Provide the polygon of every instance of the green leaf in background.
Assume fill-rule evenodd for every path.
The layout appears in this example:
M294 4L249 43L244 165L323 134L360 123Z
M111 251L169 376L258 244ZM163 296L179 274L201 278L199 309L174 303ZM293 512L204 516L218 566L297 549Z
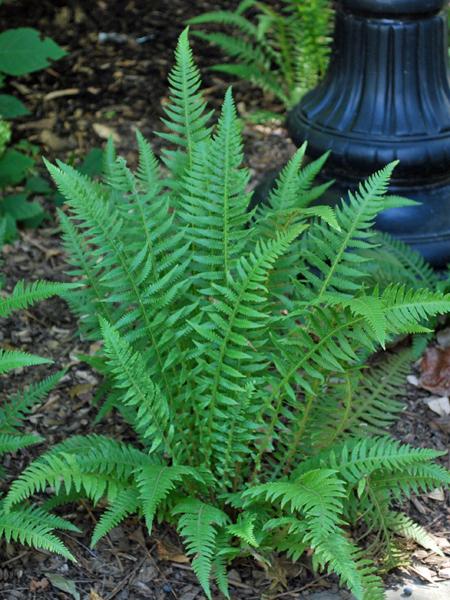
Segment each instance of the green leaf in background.
M3 214L0 209L0 226L4 229L4 233L3 242L8 242L16 238L17 234L17 227L15 219L9 213ZM0 205L1 208L1 202Z
M17 220L21 221L31 219L42 215L43 211L42 207L37 202L28 202L28 196L26 192L20 192L22 193L12 194L7 196L2 199L0 203L0 210L13 216Z
M88 176L93 177L98 175L102 173L103 159L103 150L97 147L93 147L89 152L84 159L82 163L79 168L80 172Z
M0 116L6 119L14 118L25 115L29 114L29 110L27 108L20 100L9 94L0 94Z
M49 60L57 60L65 55L64 50L50 38L46 37L41 37L39 32L32 28L18 28L7 30L0 34L0 71L9 75L18 76L45 68L50 65Z
M0 159L0 188L19 183L25 176L28 170L33 166L34 162L32 158L21 153L14 149L7 149Z
M61 591L69 594L76 600L80 600L80 595L76 588L75 582L60 575L59 574L45 573L46 578L49 580L53 587Z
M36 175L28 178L25 185L26 190L32 193L42 194L47 195L52 193L53 189L49 182L45 178Z

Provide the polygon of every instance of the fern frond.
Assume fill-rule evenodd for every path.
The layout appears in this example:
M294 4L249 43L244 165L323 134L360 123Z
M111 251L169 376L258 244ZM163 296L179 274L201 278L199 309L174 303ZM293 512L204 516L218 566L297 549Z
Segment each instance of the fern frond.
M227 422L220 423L226 405L230 417L234 417L233 405L237 411L239 406L235 393L242 398L249 391L239 383L244 376L244 368L256 375L265 364L257 352L249 353L248 348L259 346L248 342L265 323L267 316L264 311L258 308L263 306L267 292L265 285L268 273L277 258L283 254L304 226L298 226L272 240L262 242L256 247L255 252L241 258L237 266L238 277L236 281L229 274L227 288L214 283L217 299L207 314L210 321L200 325L192 324L195 331L210 344L204 348L208 353L208 362L211 366L207 388L202 381L198 391L205 389L206 394L198 395L198 401L203 411L207 410L207 417L203 431L203 445L208 462L215 448L214 455L222 455L221 462L227 464L233 444L228 435ZM201 356L201 363L205 364L205 357ZM228 315L228 320L224 321L223 314Z
M170 90L169 96L170 102L164 108L167 118L162 120L172 133L158 133L159 136L181 148L186 154L187 166L191 165L195 145L207 138L210 131L207 124L211 114L206 111L206 105L199 91L201 80L200 74L195 64L188 40L188 29L185 29L179 38L175 55L175 64L169 76ZM173 153L166 153L166 162L173 172L177 170L175 158Z
M254 486L243 492L243 498L252 500L263 498L271 503L279 505L282 509L287 508L291 511L298 512L304 516L306 523L306 529L305 536L307 540L312 541L319 535L324 535L328 532L333 532L341 522L341 515L343 508L342 500L345 495L345 488L343 482L336 477L336 471L328 469L318 469L303 474L299 477L288 481L278 481Z
M236 523L232 524L227 527L227 531L234 536L238 537L250 546L258 547L258 542L255 536L255 522L258 514L247 511L240 514Z
M226 525L228 518L226 514L217 508L202 502L193 498L189 498L178 503L172 510L172 514L179 515L178 529L185 542L187 554L193 556L192 567L207 597L211 599L210 583L209 583L212 567L212 563L216 547L217 528Z
M39 550L44 550L59 554L72 561L76 560L72 554L61 541L61 540L53 534L54 525L61 527L63 520L52 516L48 519L44 518L44 514L42 510L29 507L20 506L11 511L6 512L2 502L0 502L0 537L4 537L7 542L16 541L33 547ZM78 530L66 522L66 529Z
M385 597L383 581L376 573L376 569L372 561L364 557L363 553L341 533L336 532L329 535L324 535L320 542L314 547L313 564L316 569L324 569L329 573L337 573L342 583L350 589L358 600L383 600Z
M406 465L391 471L385 470L372 476L372 486L376 489L383 491L388 491L393 498L398 499L402 497L410 497L413 493L418 494L430 491L440 486L448 487L450 484L450 475L448 471L439 465L431 463L417 461L415 463Z
M358 190L355 194L349 193L348 202L342 202L336 209L336 216L340 230L324 225L320 222L312 226L305 239L304 254L306 264L301 270L304 281L302 288L304 299L319 303L328 295L343 297L358 291L367 275L363 265L367 260L359 251L372 247L374 234L371 230L376 217L384 208L384 194L386 193L391 175L396 163L392 163L368 179Z
M57 495L61 491L69 495L73 490L77 492L82 490L85 496L97 501L105 495L115 495L116 491L131 481L135 467L148 463L149 459L145 454L134 448L125 444L111 440L103 436L90 435L85 437L77 436L59 444L41 456L28 466L12 484L4 502L4 510L10 510L12 506L36 493L45 491L47 486L51 486Z
M227 11L211 11L189 19L187 23L191 25L207 24L212 23L220 25L231 26L238 28L242 33L250 35L256 39L258 38L258 32L257 27L252 24L251 21L242 15L242 7L240 12L236 11L235 12Z
M0 433L0 455L5 453L16 452L29 446L41 442L43 438L39 436L35 435L15 435L8 433Z
M216 133L211 142L199 146L193 154L192 165L183 184L182 201L179 213L187 228L187 233L193 244L193 260L202 271L202 279L226 280L233 261L242 254L245 239L250 234L246 226L249 219L247 210L249 199L246 189L248 181L248 170L240 168L242 161L242 140L232 93L230 88L226 94ZM210 265L209 272L205 268Z
M394 532L414 541L423 547L432 551L441 556L443 555L442 551L434 539L423 527L416 523L406 515L399 513L391 513L389 521L389 526Z
M12 292L7 296L0 298L0 317L4 318L9 316L13 311L27 308L32 304L38 301L46 299L58 294L60 295L77 287L78 283L65 283L42 281L38 281L28 284L23 281L19 281L15 286Z
M384 357L381 361L366 369L349 370L340 380L327 387L326 392L318 398L308 428L307 434L311 439L312 446L319 449L329 447L349 433L359 437L366 435L382 435L390 425L392 425L404 409L404 404L398 398L404 395L405 380L410 371L414 355L410 348Z
M377 245L371 252L373 256L373 277L375 281L381 285L387 285L391 283L406 283L416 288L428 288L433 289L437 286L439 279L437 275L433 270L428 262L417 252L410 246L384 232L377 232L374 240Z
M139 499L142 505L142 508L148 531L151 533L153 521L156 511L161 502L176 488L176 484L188 478L204 483L204 482L198 470L184 466L168 466L155 464L142 467L136 470L135 476L137 485L139 492Z
M427 331L427 328L420 327L417 323L426 322L430 317L448 313L450 309L450 294L445 294L431 290L425 289L421 289L415 290L407 287L403 284L394 284L387 287L381 296L382 301L385 306L385 311L386 319L392 331L400 333L411 333Z
M95 546L101 538L108 534L111 530L120 524L127 516L136 512L139 506L139 499L137 490L131 487L119 491L105 511L96 525L93 532L91 542L91 547Z
M421 448L417 449L387 437L355 439L333 448L303 462L293 473L293 477L310 469L321 465L336 470L340 477L352 485L357 485L359 481L371 476L378 471L401 471L407 468L421 466L442 455L440 451Z
M0 408L0 432L11 431L17 430L24 418L31 412L32 408L44 398L55 386L65 373L65 370L62 370L35 384L31 384L26 390L19 392L8 398Z
M123 403L137 408L136 416L137 430L151 443L150 452L154 451L163 443L166 449L170 449L169 410L167 402L160 390L152 381L147 372L146 363L140 354L133 351L131 347L107 321L101 320L101 327L103 338L105 342L105 351L108 361L110 372L114 375L116 388L124 391L120 398Z
M15 350L6 350L0 349L0 375L16 369L25 367L51 363L51 360L27 353Z
M98 339L99 329L97 314L108 320L113 320L113 307L109 304L104 302L106 291L105 287L100 280L100 268L97 261L91 256L88 250L89 246L87 242L63 211L58 210L59 221L63 232L63 239L65 250L71 258L71 268L67 273L73 277L82 278L79 288L70 292L65 298L73 312L77 315L82 333L87 339Z

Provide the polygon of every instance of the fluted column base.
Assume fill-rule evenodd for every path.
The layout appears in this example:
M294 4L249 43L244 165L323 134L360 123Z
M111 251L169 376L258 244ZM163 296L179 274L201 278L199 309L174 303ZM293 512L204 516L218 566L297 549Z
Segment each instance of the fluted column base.
M447 19L443 0L340 0L337 4L334 46L330 66L325 79L298 104L288 116L289 133L297 146L308 141L308 155L315 159L326 151L332 150L322 177L337 180L325 201L332 204L360 181L395 159L401 161L395 170L390 191L421 202L419 206L388 210L378 218L377 227L416 247L434 266L443 266L450 261L450 92L447 51Z

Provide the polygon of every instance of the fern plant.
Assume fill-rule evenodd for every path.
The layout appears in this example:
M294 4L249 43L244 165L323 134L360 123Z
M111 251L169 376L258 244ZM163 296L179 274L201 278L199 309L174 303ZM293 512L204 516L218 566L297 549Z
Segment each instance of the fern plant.
M212 70L227 74L249 81L263 90L270 93L288 109L292 108L299 100L305 92L314 87L325 72L328 62L331 27L333 11L329 0L283 0L281 10L277 11L269 4L255 0L242 0L234 11L216 11L208 12L193 18L187 22L192 25L216 25L234 30L234 35L218 31L212 32L194 31L194 35L217 46L230 58L230 62L213 66Z
M82 336L104 344L91 362L105 378L103 412L115 409L136 431L137 445L97 435L70 437L33 462L12 485L3 507L8 512L38 492L53 491L52 504L84 496L96 503L106 500L107 506L92 534L93 545L130 514L142 514L150 533L155 520L164 520L177 527L206 596L211 597L211 579L228 596L226 565L236 557L257 553L268 561L276 550L296 560L312 548L315 568L337 574L358 599L377 600L385 597L376 562L393 554L399 536L409 536L438 551L424 530L393 510L400 498L450 482L448 472L433 462L441 452L413 448L387 437L386 428L403 408L396 398L410 357L407 353L367 368L368 356L401 334L427 332L427 319L450 310L450 295L403 283L379 282L375 274L377 235L372 229L375 218L392 200L385 196L393 164L371 177L335 209L308 205L325 190L313 182L326 157L302 169L303 147L285 168L266 205L249 212L248 172L243 166L242 139L231 90L227 91L218 122L211 128L200 90L200 79L185 32L179 38L166 113L164 138L173 145L163 155L164 169L141 134L137 134L139 165L134 173L108 144L104 180L100 185L63 163L47 166L68 206L60 217L73 274L84 283L68 297L79 319ZM351 537L354 524L367 528L368 551Z
M57 372L39 383L31 385L26 389L13 394L6 393L8 384L5 375L17 369L51 362L50 360L18 350L0 349L0 391L2 398L0 408L0 457L7 453L14 453L41 441L40 436L22 433L21 428L24 419L35 405L40 402L56 384L64 373L63 371ZM78 531L75 526L61 518L47 512L36 506L25 504L19 504L11 512L4 509L4 498L0 494L0 539L4 538L7 542L16 541L38 548L58 553L69 558L74 558L61 541L54 533L54 529L65 529L71 531ZM0 318L8 317L14 310L26 308L35 302L66 291L74 285L39 281L33 284L18 283L10 295L0 297ZM0 476L6 475L0 467Z

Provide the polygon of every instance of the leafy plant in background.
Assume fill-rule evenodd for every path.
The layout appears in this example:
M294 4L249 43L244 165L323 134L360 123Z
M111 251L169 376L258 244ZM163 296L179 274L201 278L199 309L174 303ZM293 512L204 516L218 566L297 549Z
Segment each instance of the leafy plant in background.
M267 204L249 212L248 171L242 167L242 139L231 91L227 92L218 122L212 127L199 89L201 84L185 31L178 43L165 122L170 132L159 134L174 146L163 154L164 172L146 140L138 132L139 166L133 173L108 144L104 184L94 182L63 163L47 166L66 200L69 214L59 212L73 274L85 283L68 298L79 318L82 334L92 340L103 340L103 348L90 361L104 375L107 392L106 408L116 408L137 433L139 446L98 435L70 437L34 461L12 485L3 507L7 513L37 492L53 490L53 504L88 496L95 504L106 498L108 506L94 529L93 545L131 513L143 514L149 533L156 519L173 524L182 537L193 568L207 596L211 597L211 577L228 597L226 565L236 557L249 555L268 567L274 552L284 552L295 561L311 548L314 568L336 573L359 600L378 600L384 596L374 560L391 567L403 554L401 537L410 537L439 552L430 535L394 508L403 497L450 482L449 473L432 461L442 453L398 443L384 433L402 409L397 397L411 356L410 349L368 367L368 356L401 334L427 332L424 321L450 309L450 295L402 283L378 282L376 234L372 229L377 214L394 201L385 195L393 164L367 180L337 208L307 206L325 190L313 182L326 157L301 168L305 148L300 149L281 174ZM367 544L359 546L351 536L354 525L367 536Z
M18 350L0 349L0 392L2 399L0 407L0 456L16 452L41 441L40 436L22 433L22 422L36 404L40 402L56 384L65 372L61 371L36 384L30 385L27 389L12 394L7 392L9 382L4 375L20 368L50 363L50 360ZM49 550L70 558L71 554L54 533L54 529L78 530L72 524L36 506L25 504L19 504L11 511L4 511L4 499L0 493L0 540L17 541L41 549ZM14 310L26 308L35 302L68 290L74 285L39 281L32 284L18 283L10 295L0 297L0 318L7 318ZM5 475L0 466L0 477Z
M230 63L215 65L211 69L250 81L275 97L288 109L294 106L305 92L314 87L325 72L328 61L332 14L330 0L282 0L282 8L278 11L268 4L254 0L243 0L234 11L212 11L190 19L188 23L194 25L218 25L236 30L234 35L217 31L213 32L193 31L194 35L218 46L232 59ZM247 11L251 11L251 17L246 16Z
M46 215L39 203L29 201L29 195L40 192L43 184L42 179L32 175L37 148L25 140L10 147L0 145L0 219L6 222L6 240L12 239L16 232L16 222L20 221L29 226L37 226ZM43 38L37 30L27 27L10 29L0 33L0 88L4 85L6 75L17 77L48 67L51 60L57 60L66 54L51 38ZM28 115L29 111L19 99L9 94L0 94L0 143L2 138L1 131L10 131L10 127L4 120Z

